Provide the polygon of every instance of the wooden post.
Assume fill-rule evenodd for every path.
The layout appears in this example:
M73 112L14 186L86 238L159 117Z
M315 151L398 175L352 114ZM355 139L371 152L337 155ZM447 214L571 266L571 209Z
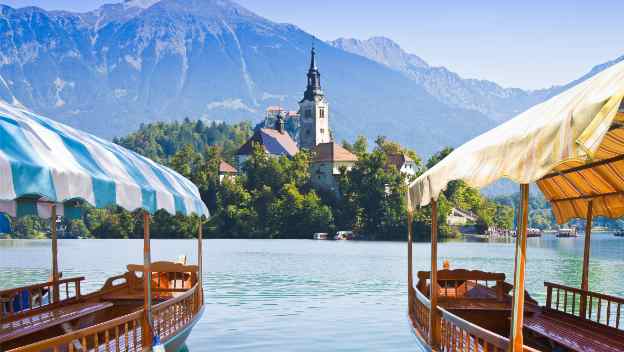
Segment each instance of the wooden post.
M510 334L510 338L509 351L514 352L519 352L523 351L523 322L524 306L526 251L528 219L528 208L529 184L520 184L521 196L520 215L518 230L516 238L515 255L514 288Z
M204 301L203 294L203 242L202 244L203 238L203 222L200 215L198 233L198 276L200 299L199 304L203 304L203 299Z
M412 261L413 239L413 212L410 205L407 214L407 218L408 222L407 227L408 227L407 246L407 255L408 259L407 264L408 265L407 272L408 294L408 312L412 315L414 308L414 296L415 296L413 284L413 265Z
M59 276L58 263L58 248L57 229L56 224L57 210L56 205L53 204L51 207L51 216L50 223L52 255L52 278L53 286L52 301L56 303L60 301L60 290L58 282L60 278Z
M144 210L143 214L144 236L144 268L143 272L144 294L144 315L142 325L142 344L144 349L151 349L153 342L153 324L151 307L152 309L151 290L151 259L150 236L150 216L148 212Z
M438 309L438 296L437 267L437 248L438 216L437 201L433 200L431 202L431 262L430 285L430 302L431 306L430 313L430 332L429 341L432 348L437 350L440 342L440 337L441 333L440 328L440 319Z
M584 252L582 272L582 279L581 288L584 292L589 290L589 263L590 255L591 235L591 231L593 216L593 200L589 200L588 205L586 217L585 237L584 242ZM587 295L583 294L581 296L581 300L579 309L579 313L582 318L586 317Z

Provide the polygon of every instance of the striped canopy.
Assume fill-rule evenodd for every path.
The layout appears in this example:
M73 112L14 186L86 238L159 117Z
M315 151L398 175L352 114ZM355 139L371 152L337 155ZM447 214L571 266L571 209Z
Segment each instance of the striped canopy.
M152 213L162 209L172 214L193 214L209 216L208 209L202 201L197 188L192 182L166 167L115 144L33 113L22 108L0 101L0 211L13 216L37 214L45 218L50 216L51 205L56 204L60 215L68 212L68 206L82 200L98 208L116 205L130 211L142 209Z

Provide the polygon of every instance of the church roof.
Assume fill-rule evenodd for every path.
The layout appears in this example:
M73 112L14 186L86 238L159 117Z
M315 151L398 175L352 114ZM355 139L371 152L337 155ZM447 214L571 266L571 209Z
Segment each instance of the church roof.
M238 150L237 155L250 155L253 151L253 144L256 143L262 146L267 153L273 155L285 155L291 157L295 155L299 150L295 142L288 133L284 132L281 133L274 129L266 128L262 128L255 131L254 135Z
M352 153L338 144L334 142L330 142L328 143L320 143L315 147L314 152L313 162L326 162L347 161L354 162L358 160L357 156Z
M223 160L221 160L219 166L219 173L237 174L237 169L235 168L231 165Z

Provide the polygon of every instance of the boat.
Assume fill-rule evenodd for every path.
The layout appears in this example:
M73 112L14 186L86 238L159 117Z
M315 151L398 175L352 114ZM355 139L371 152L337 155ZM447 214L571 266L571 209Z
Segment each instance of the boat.
M527 237L541 237L542 234L542 230L538 228L528 228L527 231Z
M557 232L556 237L564 238L567 237L578 237L577 230L575 227L570 227L572 228L560 228Z
M0 351L10 352L65 351L158 351L175 352L181 349L205 309L202 285L202 226L209 214L195 185L174 171L114 144L33 113L25 109L0 101L0 200L0 211L14 217L33 215L50 220L51 256L51 275L47 281L0 290ZM97 208L118 206L142 216L144 238L142 263L129 263L123 273L113 274L94 292L85 291L85 277L64 277L59 270L58 218L79 218L85 203ZM197 220L197 264L188 265L184 256L176 261L151 261L150 236L151 215L157 211L165 211L171 214L194 215ZM73 253L59 253L67 257Z
M419 342L413 349L445 352L492 351L501 352L570 351L586 351L599 352L624 351L624 297L590 290L591 227L594 217L602 216L614 219L624 215L624 180L621 176L624 172L624 62L615 65L460 146L409 184L407 195L408 222L407 269L407 296L410 327ZM513 277L501 273L462 268L438 268L438 228L439 224L438 199L450 182L461 180L472 187L482 188L502 178L508 178L520 184L520 203L516 213L518 228L515 242ZM544 282L544 294L530 293L525 290L525 267L533 249L527 247L529 212L529 183L535 183L551 206L555 220L561 225L575 219L585 219L584 247L578 288L553 282ZM431 210L430 265L414 273L413 265L413 228L414 209L426 206ZM532 295L545 297L538 301Z
M313 235L313 239L318 240L328 240L329 238L329 234L327 233L314 233Z
M334 240L354 240L355 238L353 231L338 231L334 237Z
M615 235L613 236L620 237L624 237L624 230L620 229L616 230L613 234Z

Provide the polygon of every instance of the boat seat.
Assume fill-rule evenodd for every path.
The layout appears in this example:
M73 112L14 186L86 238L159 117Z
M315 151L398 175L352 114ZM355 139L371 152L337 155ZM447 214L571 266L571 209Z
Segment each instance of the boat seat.
M112 307L114 303L108 302L102 302L100 303L78 303L64 306L30 315L10 321L0 323L0 343L8 341L56 326L61 325L65 323L94 313Z
M543 312L525 318L524 323L524 328L530 331L548 339L564 347L573 351L586 352L607 352L620 351L624 350L624 331L618 330L587 321L582 321L578 318L554 312Z

